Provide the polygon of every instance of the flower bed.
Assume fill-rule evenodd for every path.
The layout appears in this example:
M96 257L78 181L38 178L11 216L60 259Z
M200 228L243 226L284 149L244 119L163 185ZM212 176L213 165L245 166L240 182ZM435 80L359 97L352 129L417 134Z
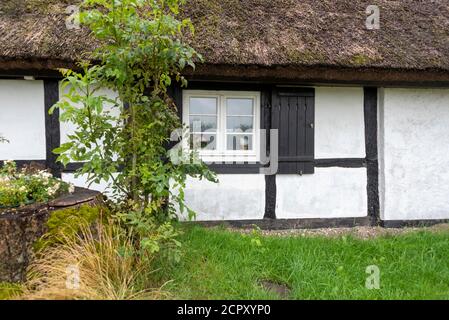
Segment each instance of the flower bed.
M24 206L35 202L44 203L57 197L63 194L74 192L74 186L52 176L52 174L44 170L31 169L26 167L18 170L15 162L11 161L5 161L0 171L0 209L10 208Z

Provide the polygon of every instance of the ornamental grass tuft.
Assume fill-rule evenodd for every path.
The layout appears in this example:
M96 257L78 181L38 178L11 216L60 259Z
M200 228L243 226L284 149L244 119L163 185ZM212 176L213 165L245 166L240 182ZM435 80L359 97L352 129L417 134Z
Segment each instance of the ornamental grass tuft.
M152 284L149 280L152 273L152 257L148 256L144 259L134 253L135 249L133 239L125 234L122 229L111 224L100 224L95 232L88 225L82 225L77 237L67 236L64 243L48 247L39 252L38 257L30 267L27 281L20 299L80 300L119 300L142 299L162 299L166 296L159 286Z

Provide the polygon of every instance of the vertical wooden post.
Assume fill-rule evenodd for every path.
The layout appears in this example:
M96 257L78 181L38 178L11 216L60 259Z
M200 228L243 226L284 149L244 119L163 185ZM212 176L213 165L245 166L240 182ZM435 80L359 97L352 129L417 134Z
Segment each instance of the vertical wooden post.
M45 122L46 144L46 167L50 169L53 175L57 177L61 177L61 165L56 162L57 156L53 152L54 149L60 146L60 134L59 111L60 110L56 109L51 116L49 113L50 108L59 100L59 81L56 79L49 79L44 81L44 90L45 112Z
M366 155L367 177L367 188L368 214L372 225L377 225L381 222L380 215L379 192L379 175L377 131L378 131L377 115L378 101L378 89L375 87L364 87L364 108L365 130L365 143Z

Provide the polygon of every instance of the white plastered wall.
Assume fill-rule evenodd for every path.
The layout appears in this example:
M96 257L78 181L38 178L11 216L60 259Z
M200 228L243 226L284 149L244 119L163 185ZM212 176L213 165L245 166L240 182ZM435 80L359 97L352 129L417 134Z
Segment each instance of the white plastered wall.
M379 142L381 218L387 220L449 219L449 89L401 89L389 88L382 90L380 95L379 114Z
M10 142L8 143L0 143L0 160L12 159L15 160L41 160L46 158L45 119L44 92L43 81L9 80L0 80L0 134Z
M362 217L367 215L367 194L366 185L367 177L366 168L348 168L331 167L327 168L315 168L315 173L311 175L276 175L277 200L276 207L276 217L285 219L290 218L332 218L355 217Z
M187 187L185 191L185 199L190 208L194 210L197 214L197 220L234 220L257 219L262 219L264 214L265 202L265 176L261 174L218 174L219 183L214 183L207 181L189 178L187 182Z
M359 87L315 87L315 159L334 158L365 158L365 153L364 115L363 106L363 88Z

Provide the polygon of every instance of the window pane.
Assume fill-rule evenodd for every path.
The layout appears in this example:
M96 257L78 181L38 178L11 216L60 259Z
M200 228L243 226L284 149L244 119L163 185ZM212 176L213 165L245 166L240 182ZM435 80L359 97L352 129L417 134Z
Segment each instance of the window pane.
M253 99L249 98L228 98L227 101L227 115L253 115Z
M215 116L190 116L189 119L189 127L191 132L216 132L217 126L217 117Z
M252 150L253 148L253 136L250 134L240 134L236 135L232 134L228 134L227 137L227 150Z
M217 98L194 97L190 97L190 114L206 114L213 115L217 113Z
M227 119L227 132L252 132L253 126L253 118L251 115L250 117L244 116L228 116Z
M190 134L190 140L189 144L191 149L195 149L199 148L203 150L216 150L216 135L214 134Z

